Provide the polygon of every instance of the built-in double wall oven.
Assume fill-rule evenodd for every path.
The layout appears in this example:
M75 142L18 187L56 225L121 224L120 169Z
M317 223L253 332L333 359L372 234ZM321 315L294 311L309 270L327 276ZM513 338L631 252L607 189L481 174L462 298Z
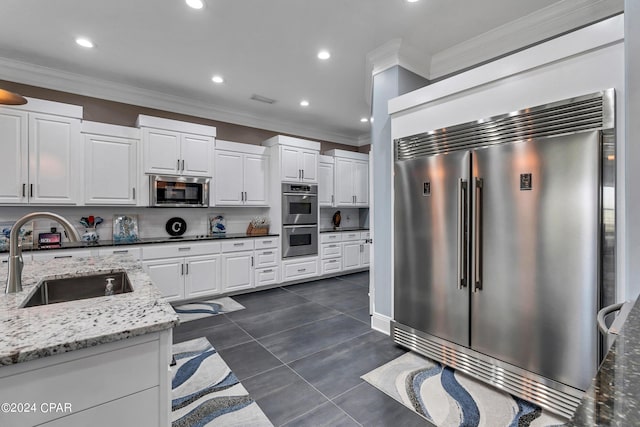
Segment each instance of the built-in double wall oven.
M317 192L317 185L297 184L290 184L286 183L282 185L282 214L283 234L282 257L287 258L301 256L306 256L317 255L318 251L318 215Z

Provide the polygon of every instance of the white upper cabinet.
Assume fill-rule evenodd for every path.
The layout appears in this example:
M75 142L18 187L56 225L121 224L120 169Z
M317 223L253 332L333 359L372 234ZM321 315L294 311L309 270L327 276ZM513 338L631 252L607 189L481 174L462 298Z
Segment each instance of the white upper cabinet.
M295 182L318 183L318 159L320 147L320 143L301 139L279 135L264 141L262 145L270 147L279 146L280 168L280 177L282 182Z
M201 176L212 177L212 166L210 161L216 133L215 127L189 123L155 117L140 115L136 124L142 129L144 171L151 174L172 175Z
M78 186L81 176L79 172L81 146L80 119L82 115L82 107L35 99L23 106L0 108L0 136L3 146L3 159L6 159L0 171L0 203L9 204L28 204L67 205L77 204L79 199Z
M331 207L335 205L334 198L334 157L319 155L318 172L318 202L320 207Z
M269 163L265 147L219 140L216 143L215 155L214 198L216 206L268 206L268 174Z
M367 207L369 204L369 166L367 154L352 152L341 150L331 150L326 153L335 156L335 180L334 184L335 192L335 206L342 207Z
M139 129L92 122L82 121L82 131L84 135L84 203L88 205L136 205L138 193L137 153L139 145L140 135Z

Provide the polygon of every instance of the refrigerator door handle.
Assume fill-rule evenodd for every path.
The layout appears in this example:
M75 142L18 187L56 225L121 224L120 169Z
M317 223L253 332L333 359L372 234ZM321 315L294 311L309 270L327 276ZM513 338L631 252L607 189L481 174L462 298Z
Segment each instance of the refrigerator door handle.
M466 250L467 246L466 241L466 227L467 219L466 215L467 209L467 190L468 182L464 179L459 179L458 221L458 289L461 289L467 286L466 266L467 262L466 256L467 252Z
M483 220L482 216L483 202L483 179L475 177L475 207L474 211L475 219L474 257L473 261L474 275L474 286L473 291L476 292L482 289L482 247L483 231L482 226Z

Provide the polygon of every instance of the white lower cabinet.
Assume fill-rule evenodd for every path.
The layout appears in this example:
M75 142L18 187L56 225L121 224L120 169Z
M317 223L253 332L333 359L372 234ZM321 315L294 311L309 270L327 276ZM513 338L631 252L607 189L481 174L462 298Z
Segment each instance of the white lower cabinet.
M347 242L343 242L342 245L343 254L342 258L343 264L342 266L343 270L358 269L361 265L361 245L360 241L351 241Z
M322 275L329 274L333 274L342 271L342 258L334 258L332 259L326 259L322 260Z
M254 255L254 251L246 251L242 252L224 253L221 258L222 262L222 292L230 292L240 290L249 289L254 286L253 273Z
M279 273L278 262L280 258L279 245L279 239L275 237L271 237L267 238L255 239L255 286L258 287L275 284L279 283Z
M173 301L217 294L221 292L220 267L220 242L200 242L196 243L156 245L143 248L143 266L155 285L159 288L167 301Z
M310 278L318 276L319 271L318 267L319 261L318 257L306 257L304 258L298 258L283 260L282 263L282 281L285 282L294 280L298 280L306 278Z

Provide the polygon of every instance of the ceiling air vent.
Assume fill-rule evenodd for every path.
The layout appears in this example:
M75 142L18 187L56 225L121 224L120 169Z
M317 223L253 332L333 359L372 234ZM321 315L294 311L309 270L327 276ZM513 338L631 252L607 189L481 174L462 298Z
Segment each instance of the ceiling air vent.
M261 102L269 104L273 104L277 101L274 99L268 98L260 95L254 94L253 94L250 99Z

